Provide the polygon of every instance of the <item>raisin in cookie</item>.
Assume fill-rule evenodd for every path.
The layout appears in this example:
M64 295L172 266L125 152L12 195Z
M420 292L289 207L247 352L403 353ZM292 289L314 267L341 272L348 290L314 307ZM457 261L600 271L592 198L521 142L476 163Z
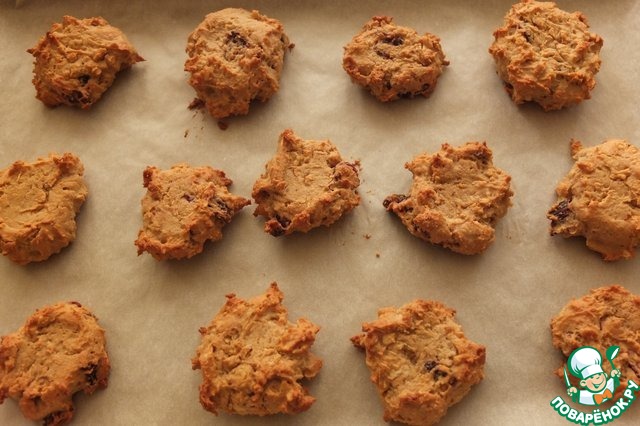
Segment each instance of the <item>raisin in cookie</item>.
M228 188L232 182L223 172L207 166L199 167L192 167L186 164L178 164L167 170L160 170L155 167L147 167L143 174L144 186L148 190L142 201L143 225L135 242L139 255L146 251L158 260L189 258L202 252L206 240L216 241L222 239L222 228L244 207L250 203L248 199L229 193Z
M443 70L449 63L446 59L441 47L439 38L429 33L420 36L414 29L395 25L390 17L376 16L366 23L361 31L344 48L343 67L354 82L368 89L375 97L384 102L421 95L427 97L432 93Z
M247 114L251 101L256 99L265 103L278 89L286 49L292 46L280 22L262 15L257 11L249 11L237 8L227 8L207 15L204 19L189 36L186 51L189 57L185 63L185 71L192 73L188 83L195 89L197 96L205 105L210 114L216 118Z
M397 214L410 233L428 242L445 247L455 252L468 255L477 254L483 251L493 242L495 231L494 227L497 220L505 215L510 205L510 198L513 194L510 188L510 176L501 170L493 166L491 151L484 142L469 142L457 149L445 143L440 151L434 154L421 154L404 166L413 173L413 184L409 195L390 195L384 201L383 206L389 211Z
M592 289L589 294L577 299L571 300L551 321L551 329L553 345L560 350L567 358L574 350L584 346L589 346L598 350L601 354L605 354L607 348L614 345L621 347L614 362L616 367L621 373L620 378L622 385L619 389L621 391L626 388L628 380L632 380L636 383L640 383L640 342L638 335L640 328L640 297L631 293L619 284L606 287ZM555 373L563 377L563 366Z
M78 157L70 153L60 155L52 154L47 158L41 158L33 163L17 161L7 169L0 171L0 251L14 262L24 265L30 262L42 261L59 252L76 238L76 223L75 218L86 198L88 192L83 176L84 169Z
M416 300L399 308L390 307L379 310L377 320L362 325L364 333L353 337L352 343L366 352L366 363L371 372L371 379L377 387L384 406L384 420L424 426L437 423L446 413L450 406L460 401L469 391L472 386L480 382L484 377L485 347L466 339L461 327L454 319L455 311L436 301Z
M554 110L573 105L590 98L590 93L595 85L594 77L600 67L599 52L604 41L597 35L589 32L589 26L585 16L579 12L569 13L558 8L555 3L525 0L514 4L504 19L504 25L493 32L495 40L489 50L496 63L498 75L504 80L506 90L517 105L530 100L537 103L546 111Z
M117 73L144 59L136 51L120 29L112 26L104 19L100 17L78 19L71 16L64 16L62 23L55 23L47 33L39 41L36 46L27 51L35 57L33 82L37 92L36 97L48 106L53 107L63 104L87 109L101 98L103 94L113 83Z
M253 215L266 217L265 231L274 236L288 235L294 232L306 232L321 225L329 226L358 205L361 200L356 190L360 183L358 175L358 163L350 163L343 161L336 147L329 141L304 140L296 136L291 129L287 129L281 134L276 155L267 163L265 172L254 184L252 195L258 205Z
M303 379L311 379L317 375L322 366L322 361L309 351L320 328L302 317L294 324L288 321L286 308L282 305L283 295L274 281L266 293L246 301L238 298L233 294L227 295L227 301L208 327L201 327L202 341L192 362L194 369L202 369L203 382L200 386L200 401L205 409L216 414L220 411L234 414L263 416L280 413L295 414L309 409L315 400L299 382Z
M24 416L31 420L42 420L45 426L64 425L72 419L74 412L72 397L76 392L82 391L87 394L92 394L95 390L107 387L110 365L106 349L105 331L100 327L95 316L77 302L69 302L46 306L36 311L17 332L3 337L0 341L0 404L8 397L17 400Z
M583 148L580 142L572 140L571 145L572 154L575 162L569 173L558 185L556 191L559 200L549 211L547 216L551 221L551 235L561 235L565 237L582 236L586 238L587 247L601 254L604 260L610 261L634 257L635 248L640 242L640 150L626 141L612 139L594 147Z

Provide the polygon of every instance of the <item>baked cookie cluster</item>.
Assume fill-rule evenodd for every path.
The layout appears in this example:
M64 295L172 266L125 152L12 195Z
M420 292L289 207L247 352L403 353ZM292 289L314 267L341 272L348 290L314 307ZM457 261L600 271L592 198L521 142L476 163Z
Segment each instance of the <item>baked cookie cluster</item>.
M510 199L513 194L510 188L511 177L493 165L492 152L484 142L469 142L457 148L445 143L439 152L433 154L423 153L404 166L413 173L413 183L409 194L392 194L385 199L383 204L386 209L399 217L410 233L433 244L440 245L460 254L471 255L481 253L493 242L495 233L494 227L498 219L504 216L511 204Z
M252 195L258 205L253 215L267 218L264 230L274 236L288 235L294 232L306 232L320 226L329 226L360 203L360 198L357 192L360 181L358 175L359 166L357 162L347 162L343 160L335 146L329 141L304 140L295 135L292 130L288 129L281 134L276 155L265 166L265 171L254 185Z
M65 153L61 155L53 154L46 158L41 158L32 163L17 161L6 169L0 171L0 251L11 260L22 265L32 262L40 262L59 252L75 239L77 226L75 219L89 192L83 176L84 168L78 157L70 153Z
M184 69L191 74L189 82L196 92L198 98L214 118L223 118L233 115L243 115L248 113L251 102L255 100L266 102L278 89L286 51L292 46L279 21L265 16L256 11L249 11L237 8L227 8L207 15L204 19L189 36L186 51L189 57L185 63Z
M604 260L609 261L633 258L636 248L640 243L640 150L624 140L611 139L593 147L585 148L579 141L571 140L571 151L575 163L569 172L558 185L556 191L558 199L547 215L551 222L550 234L568 237L581 236L585 238L587 247L601 254Z
M138 255L147 252L159 260L189 258L202 252L205 242L209 240L216 241L222 239L222 228L244 207L251 202L229 192L228 187L232 182L223 172L207 166L199 167L192 167L186 164L178 164L167 170L161 170L153 166L147 167L143 174L143 182L147 192L142 201L143 226L135 243L138 248Z
M284 296L274 281L265 294L246 301L233 294L227 295L226 303L208 326L200 329L202 340L192 361L193 368L202 370L203 381L200 387L200 401L204 408L216 414L221 411L234 414L263 416L280 413L295 414L309 409L315 400L301 384L301 380L315 378L322 366L322 360L309 351L320 328L303 317L294 324L288 321L288 313L282 302Z
M105 333L92 313L77 302L66 302L43 307L30 316L19 330L0 339L0 404L8 397L17 400L20 408L26 418L37 421L41 420L45 426L63 425L69 422L74 414L73 395L81 391L88 394L107 387L110 370L110 363L106 348Z
M449 407L460 401L470 390L472 386L484 379L485 347L466 338L461 327L454 319L455 311L436 301L415 300L399 308L390 307L380 309L376 320L362 324L363 333L355 336L351 340L355 346L364 350L366 355L366 363L371 372L371 381L376 385L384 407L384 420L401 422L409 425L426 426L436 424L446 413Z
M136 63L144 60L137 52L120 29L112 26L102 17L80 19L70 16L64 16L61 23L54 23L49 31L38 42L35 46L27 51L35 57L33 83L37 92L36 97L49 107L65 105L87 109L97 102L113 83L117 73L132 66Z
M344 48L343 67L354 82L364 87L380 101L385 102L417 96L427 97L434 91L438 78L449 63L446 59L437 36L427 33L420 35L413 29L396 25L391 17L383 16L374 16Z
M580 12L569 13L557 7L555 3L524 0L519 3L514 4L505 17L503 26L495 30L494 35L495 40L489 50L495 61L498 74L504 82L506 90L517 105L531 100L537 103L546 111L559 109L573 105L590 98L590 93L595 85L595 75L599 70L601 62L599 55L603 42L601 37L590 32L586 17Z

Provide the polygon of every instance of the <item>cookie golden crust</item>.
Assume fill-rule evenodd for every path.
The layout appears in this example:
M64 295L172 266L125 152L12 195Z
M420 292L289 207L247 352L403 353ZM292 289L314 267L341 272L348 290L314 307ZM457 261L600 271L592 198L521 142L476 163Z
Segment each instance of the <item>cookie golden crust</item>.
M278 90L280 75L283 67L285 52L291 45L282 25L279 21L262 15L257 11L249 11L237 8L227 8L207 15L204 19L189 36L186 51L189 57L185 63L185 71L192 73L188 83L195 89L198 98L204 102L209 113L216 118L222 118L234 115L244 115L248 113L251 101L255 99L265 102Z
M35 57L33 83L37 92L36 97L48 106L67 105L87 109L101 98L103 94L113 83L117 73L144 59L136 51L121 30L112 26L102 17L80 19L64 15L62 23L55 23L47 33L38 42L35 46L27 51Z
M267 220L264 230L274 236L288 235L294 232L306 232L320 226L329 226L358 205L361 200L356 190L360 183L358 175L359 164L343 161L336 147L329 141L304 140L295 135L289 128L281 134L276 155L267 163L265 172L254 184L252 195L257 205L254 216L264 216Z
M555 3L525 0L514 4L505 17L503 26L495 30L494 35L495 40L489 50L496 63L498 75L503 79L507 91L517 105L530 100L538 103L545 111L561 109L590 98L590 93L595 85L595 75L599 70L601 61L598 54L604 42L601 37L590 32L586 17L580 12L568 13L558 8Z
M361 32L355 36L344 48L343 61L343 68L350 76L353 82L366 88L378 99L383 102L393 101L401 98L419 96L428 97L435 89L438 77L449 63L446 59L437 36L427 33L420 35L413 29L399 26L392 22L392 18L384 16L375 16L365 24Z
M556 189L558 200L546 215L551 221L550 235L561 235L565 237L581 236L585 237L587 247L601 254L604 260L609 261L632 258L640 241L640 150L624 140L610 139L595 147L583 148L580 142L572 140L571 145L572 154L575 162L568 174L561 180Z
M445 247L457 253L468 255L481 253L493 242L495 233L494 227L498 219L504 216L511 204L510 198L513 194L510 188L510 176L492 165L492 152L484 142L470 142L460 147L455 148L445 143L440 151L433 154L421 154L404 166L413 173L413 182L409 195L395 194L388 196L383 202L384 207L398 216L411 234L431 243Z
M283 295L274 281L266 293L246 301L238 298L233 294L227 295L227 301L208 327L201 327L202 341L192 361L193 369L202 369L203 382L200 386L200 401L205 409L216 414L220 411L234 414L263 416L280 413L295 414L309 409L315 400L299 382L304 379L311 379L317 375L322 366L322 361L309 351L320 328L302 317L294 324L288 321L286 308L282 305Z
M72 419L74 412L72 397L76 392L82 391L87 394L92 394L95 390L107 387L110 365L106 349L106 343L104 331L98 324L95 316L77 302L66 302L44 307L36 311L17 332L3 337L0 341L0 404L8 397L17 400L20 408L25 417L31 420L42 420L45 426L64 425Z
M571 300L551 321L552 344L567 357L576 349L583 346L589 346L595 348L604 355L607 348L614 345L621 347L614 361L615 367L621 371L620 377L621 385L618 389L618 393L625 389L629 380L639 383L640 379L640 341L637 334L640 329L640 296L634 295L622 286L614 285L590 290L589 294L577 299ZM556 372L559 377L563 377L563 368L561 365ZM603 361L603 368L608 363Z
M83 176L84 169L78 157L70 153L60 155L52 154L47 158L41 158L33 163L18 161L5 170L0 171L0 249L3 254L16 263L23 265L31 262L42 261L59 252L76 238L76 223L75 218L86 198L88 192Z
M152 166L146 168L143 174L144 184L148 191L142 200L143 226L135 242L139 255L146 251L158 260L189 258L202 252L206 240L216 241L222 239L222 228L244 207L250 203L248 199L229 193L228 188L232 182L223 172L207 166L199 167L192 167L186 164L178 164L164 171Z
M371 380L376 385L384 406L384 420L424 426L435 424L444 416L450 406L460 401L469 391L472 386L480 382L484 377L485 347L466 339L461 327L454 319L455 311L436 301L416 300L399 308L390 307L379 310L377 320L362 325L363 333L355 336L351 339L354 345L366 351L366 363L371 372Z

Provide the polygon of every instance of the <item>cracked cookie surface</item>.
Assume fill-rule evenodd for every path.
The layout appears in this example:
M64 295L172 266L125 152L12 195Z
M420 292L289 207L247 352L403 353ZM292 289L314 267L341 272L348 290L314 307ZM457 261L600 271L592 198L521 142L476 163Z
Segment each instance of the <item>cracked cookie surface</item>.
M456 149L445 142L439 152L432 154L425 153L418 156L404 166L413 173L413 182L409 195L395 194L388 196L383 202L384 207L398 216L411 234L428 242L445 247L455 252L467 255L477 254L488 248L495 238L495 225L498 219L504 216L511 204L510 198L513 194L510 188L510 176L493 165L491 151L484 142L470 142Z
M263 216L267 219L264 230L274 236L288 235L294 232L306 232L320 226L329 226L358 205L361 200L356 190L360 183L358 175L359 164L343 161L337 149L329 140L320 141L300 139L289 128L281 134L276 155L267 163L265 172L254 184L252 195L258 205L254 213L255 216Z
M88 191L83 177L84 169L78 157L70 153L60 155L52 154L47 158L41 158L32 163L17 161L7 169L0 171L0 251L11 260L22 265L32 262L42 261L59 252L75 239L77 226L75 218L86 198Z
M205 242L209 240L216 241L222 239L222 228L244 207L250 203L248 199L229 193L228 188L232 182L223 172L207 166L193 167L186 164L178 164L167 170L161 170L152 166L146 168L143 174L144 186L148 190L142 200L143 226L135 243L140 254L146 251L158 260L189 258L202 252Z
M362 324L363 333L352 337L353 344L365 351L367 365L371 372L371 380L376 385L384 406L384 420L424 426L433 425L444 417L449 407L458 402L469 392L472 386L480 382L484 377L485 347L466 338L461 327L454 319L455 311L436 301L416 300L399 308L390 307L379 309L377 320Z
M70 16L64 16L62 23L55 23L47 33L38 42L35 47L28 50L35 58L33 83L37 92L36 97L48 106L54 107L62 104L86 109L98 101L115 80L117 73L144 59L136 51L121 30L112 26L102 17L80 19Z
M546 111L564 108L590 98L590 93L595 85L595 75L599 70L601 61L599 55L603 42L601 37L590 32L586 17L580 12L569 13L558 8L555 3L525 0L514 4L505 17L503 26L494 31L494 41L489 50L497 66L497 72L504 82L507 91L516 104L532 101L537 103Z
M561 180L556 189L558 200L546 215L551 221L550 234L567 237L580 236L585 237L587 247L601 254L604 260L609 261L632 258L640 241L640 150L624 140L612 139L594 147L584 148L579 141L571 140L571 150L575 163L567 175Z
M208 326L200 329L202 341L192 361L193 369L201 369L203 378L200 388L200 401L205 409L216 414L220 411L234 414L263 416L280 413L295 414L309 409L315 400L301 384L301 380L315 378L322 366L322 360L309 351L320 328L302 317L294 324L288 321L288 313L282 302L284 296L274 281L266 293L245 301L232 294L228 295L226 303Z
M74 412L72 397L76 392L82 391L87 394L92 394L95 390L107 387L110 365L108 356L104 331L99 325L95 316L77 302L67 302L47 306L37 310L17 332L2 337L0 341L0 404L8 397L17 400L20 408L25 417L31 420L42 420L45 426L53 426L66 424L72 419Z
M446 59L437 36L427 33L420 35L413 29L396 25L389 16L376 16L366 23L361 31L344 47L343 68L350 76L353 82L365 87L379 100L385 102L407 97L422 96L427 97L434 91L438 78L449 63Z
M640 329L640 296L634 295L622 286L614 285L591 289L589 294L569 301L551 321L552 344L561 351L566 358L576 349L583 346L589 346L597 349L601 354L605 354L607 348L614 345L620 347L620 351L614 362L616 367L621 371L619 392L625 389L629 379L640 384L640 341L637 334ZM563 377L563 365L555 372L559 377Z
M222 118L234 115L243 115L248 113L251 101L256 100L266 102L278 89L286 50L292 47L281 23L277 20L262 15L257 11L249 11L238 8L228 8L208 14L190 35L186 49L188 56L184 69L191 74L189 84L195 89L198 99L202 100L209 113L216 118Z

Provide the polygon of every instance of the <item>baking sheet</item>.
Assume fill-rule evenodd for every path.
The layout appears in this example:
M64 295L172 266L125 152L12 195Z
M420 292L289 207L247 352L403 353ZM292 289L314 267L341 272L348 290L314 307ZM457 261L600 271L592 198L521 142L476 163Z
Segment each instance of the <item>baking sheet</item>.
M603 37L602 65L592 99L568 110L546 113L534 105L516 107L504 92L487 49L511 1L347 2L298 1L228 2L164 1L23 1L19 7L7 0L0 3L0 81L4 90L0 102L0 169L19 159L28 160L54 152L74 151L84 163L90 195L78 218L78 239L60 254L43 263L22 267L0 258L0 336L16 330L37 307L63 300L78 300L94 312L106 330L112 369L108 388L89 397L77 395L74 425L183 425L383 425L381 406L361 353L348 342L364 321L374 320L378 307L403 304L416 298L435 299L455 308L468 337L487 346L486 378L462 402L451 408L441 425L476 424L567 425L548 404L557 395L565 395L564 383L552 373L563 361L551 344L549 321L567 301L603 284L619 283L640 294L640 259L606 264L579 239L550 238L545 213L554 201L554 186L570 168L569 140L576 137L590 147L607 138L623 138L640 145L639 23L640 1L559 1L564 10L583 10L593 30ZM362 161L361 206L330 228L278 239L265 234L250 205L224 230L225 238L191 260L160 263L148 255L136 257L135 239L141 223L142 172L148 164L166 168L180 161L223 169L234 180L233 191L247 198L266 161L274 154L279 133L287 127L307 139L332 139L345 158ZM260 418L209 414L198 403L199 371L191 371L190 361L199 342L198 327L208 323L232 291L244 298L264 292L272 280L280 283L292 321L303 315L322 327L313 350L324 359L324 368L308 386L318 401L303 415ZM402 166L418 153L437 150L444 141L457 145L473 140L486 140L494 152L494 163L513 176L514 204L497 228L495 244L480 256L465 257L425 243L410 235L381 205L386 194L407 192L412 176ZM187 36L207 13L228 6L255 8L282 21L295 47L286 59L279 92L265 105L253 105L248 116L227 120L229 128L223 132L211 117L186 109L194 95L183 69ZM89 112L66 108L48 109L34 98L31 57L25 52L63 14L85 17L100 15L122 29L147 61L120 75L115 84ZM342 48L372 15L392 15L397 23L439 35L450 63L431 98L382 104L351 82L341 67ZM13 400L0 405L1 425L28 425ZM633 407L614 423L628 426L640 422L640 407Z

